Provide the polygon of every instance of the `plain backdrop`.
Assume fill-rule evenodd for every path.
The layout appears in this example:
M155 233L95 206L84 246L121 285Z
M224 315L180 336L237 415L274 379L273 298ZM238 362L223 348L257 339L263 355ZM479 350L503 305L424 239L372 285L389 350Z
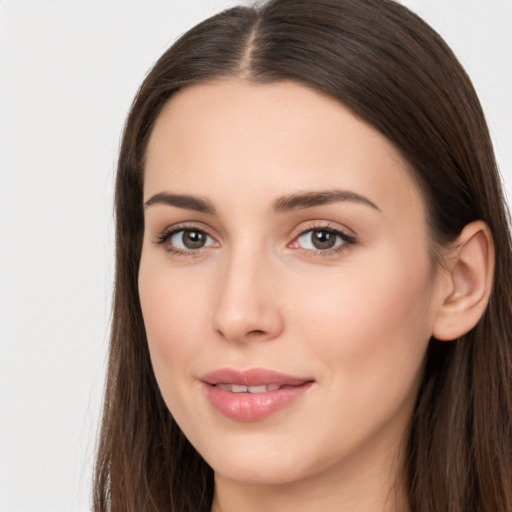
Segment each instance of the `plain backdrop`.
M119 140L125 116L137 88L152 63L183 32L202 19L229 6L245 2L221 0L87 0L0 0L0 512L69 512L90 510L89 500L92 462L102 397L109 326L113 272L112 188ZM406 0L402 1L429 21L448 41L472 77L487 114L507 190L512 194L512 0Z

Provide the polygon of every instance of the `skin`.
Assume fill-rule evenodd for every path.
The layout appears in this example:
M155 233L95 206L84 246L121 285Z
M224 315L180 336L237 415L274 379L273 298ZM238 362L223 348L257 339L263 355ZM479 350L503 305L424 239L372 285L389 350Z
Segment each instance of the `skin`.
M186 436L215 471L214 511L409 511L400 471L406 435L416 397L427 345L447 291L447 276L433 266L429 254L424 201L401 156L390 142L335 100L296 83L260 85L228 80L190 87L173 96L157 120L148 145L144 187L144 202L162 193L193 195L215 207L215 213L192 210L190 204L170 205L155 200L145 208L145 230L139 277L140 297L153 366L164 400ZM303 397L259 422L241 422L224 417L208 402L200 376L224 367L243 369L264 368L315 380ZM283 211L274 211L275 200L286 195L335 189L357 194L369 201L346 199ZM180 232L158 244L164 234L184 227L207 234L203 248L186 249ZM335 248L321 250L312 245L311 230L340 230L351 238L336 237Z

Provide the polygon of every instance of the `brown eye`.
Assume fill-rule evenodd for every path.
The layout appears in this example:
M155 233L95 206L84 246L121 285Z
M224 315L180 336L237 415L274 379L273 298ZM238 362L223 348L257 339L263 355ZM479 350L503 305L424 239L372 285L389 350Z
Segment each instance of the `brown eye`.
M314 247L321 250L330 249L335 246L337 237L334 233L326 231L313 231L311 234L311 241Z
M182 231L181 239L184 246L188 249L198 249L204 246L206 242L206 234L202 232L198 231L187 231Z
M344 244L354 243L353 238L338 230L326 229L313 229L303 232L297 239L297 246L303 249L318 251L327 251L338 248Z
M175 249L185 251L198 250L210 246L214 246L215 242L208 234L203 231L195 229L182 229L174 232L168 239L171 246Z

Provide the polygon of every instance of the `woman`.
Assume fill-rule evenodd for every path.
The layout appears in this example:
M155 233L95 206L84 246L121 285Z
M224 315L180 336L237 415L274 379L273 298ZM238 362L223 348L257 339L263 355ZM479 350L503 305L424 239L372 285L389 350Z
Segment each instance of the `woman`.
M511 245L503 196L485 120L470 80L440 37L408 10L391 0L273 0L257 8L235 8L219 14L192 29L161 57L142 85L128 118L121 150L116 188L117 270L113 328L104 415L96 471L95 510L182 511L281 510L512 511L512 448Z

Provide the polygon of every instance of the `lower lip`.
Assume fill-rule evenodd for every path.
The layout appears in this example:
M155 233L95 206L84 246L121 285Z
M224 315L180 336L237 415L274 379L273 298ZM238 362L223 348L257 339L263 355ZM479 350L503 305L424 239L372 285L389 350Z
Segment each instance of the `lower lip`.
M210 384L204 384L207 396L213 407L219 412L228 418L238 421L247 422L263 420L278 411L290 405L305 394L312 385L314 383L310 381L296 386L286 386L277 390L260 393L237 393L231 392Z

